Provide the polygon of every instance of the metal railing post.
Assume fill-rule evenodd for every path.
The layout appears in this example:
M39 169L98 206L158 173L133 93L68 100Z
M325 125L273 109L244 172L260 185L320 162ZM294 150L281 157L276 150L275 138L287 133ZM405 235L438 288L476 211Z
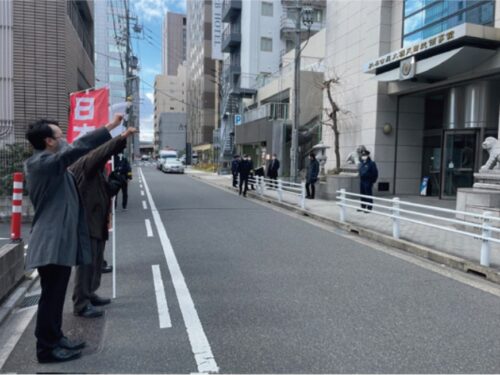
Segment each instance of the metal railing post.
M263 195L265 191L265 184L266 186L265 177L263 176L261 176L261 195Z
M300 207L303 209L305 209L305 182L302 182L301 185L300 202Z
M282 202L283 198L283 186L282 181L280 178L278 181L278 198L279 202Z
M482 234L482 243L480 257L480 265L490 267L490 257L491 243L489 240L491 237L491 233L490 220L492 213L488 211L483 213Z
M393 218L392 216L393 226L393 237L399 240L400 236L400 199L398 198L393 198L392 201L392 212Z
M345 205L346 201L345 202L346 196L346 191L345 189L341 189L340 192L340 205L339 203L340 209L340 220L341 222L345 222L346 220L346 209Z

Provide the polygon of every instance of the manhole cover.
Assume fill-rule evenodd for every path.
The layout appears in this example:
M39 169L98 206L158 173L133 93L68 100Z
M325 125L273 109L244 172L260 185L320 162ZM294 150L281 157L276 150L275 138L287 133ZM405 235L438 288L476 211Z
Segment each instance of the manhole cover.
M36 295L34 295L26 297L24 299L20 305L19 308L24 308L33 306L37 305L40 299L40 295L38 294Z

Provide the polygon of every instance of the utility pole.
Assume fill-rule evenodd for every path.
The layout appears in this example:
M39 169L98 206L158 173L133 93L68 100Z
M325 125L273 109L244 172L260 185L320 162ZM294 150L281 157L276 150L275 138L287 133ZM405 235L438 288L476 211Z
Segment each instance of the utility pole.
M291 160L290 175L292 181L296 183L298 175L298 130L300 123L300 73L301 57L300 59L301 51L301 39L300 35L301 31L301 9L300 0L296 0L295 11L296 9L295 40L295 45L294 90L294 118L292 128L291 152L290 159Z
M132 95L131 91L130 72L130 23L129 6L129 1L125 0L125 19L126 23L125 38L126 45L125 64L125 84L126 100L127 102ZM128 160L132 163L133 161L133 137L130 137L127 147ZM128 110L128 119L125 124L125 127L129 127L133 122L133 105L131 105Z
M313 22L312 15L312 7L306 7L302 8L302 0L296 0L294 8L296 12L295 34L295 54L294 87L294 118L292 126L292 135L290 155L291 164L290 169L290 177L293 182L297 182L298 174L299 157L298 148L298 134L300 123L300 81L301 53L302 52L301 45L301 21L307 27L309 32ZM302 20L302 15L305 18Z

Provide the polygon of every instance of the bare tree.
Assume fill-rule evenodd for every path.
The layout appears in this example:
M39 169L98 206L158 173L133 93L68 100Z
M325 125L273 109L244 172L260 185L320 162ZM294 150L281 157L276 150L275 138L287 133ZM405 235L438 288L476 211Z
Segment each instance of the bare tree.
M322 82L322 89L326 91L329 107L324 108L325 113L328 120L320 122L323 124L329 126L332 130L334 134L334 149L336 161L336 166L334 170L334 174L340 173L341 169L340 149L339 142L340 133L339 132L339 121L338 116L339 112L343 114L347 114L351 112L341 109L333 97L333 90L335 86L340 84L340 78L334 74L332 78Z

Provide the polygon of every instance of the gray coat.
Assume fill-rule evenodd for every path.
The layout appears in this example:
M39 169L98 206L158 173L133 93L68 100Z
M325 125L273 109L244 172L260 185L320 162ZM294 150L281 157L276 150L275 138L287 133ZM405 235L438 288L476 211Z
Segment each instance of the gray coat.
M80 157L109 140L111 136L106 128L100 128L81 137L70 146L66 146L56 153L35 150L35 154L25 162L25 168L28 191L35 210L26 262L27 269L53 264L65 266L71 266L91 263L91 253L89 235L84 212L74 178L67 168Z

